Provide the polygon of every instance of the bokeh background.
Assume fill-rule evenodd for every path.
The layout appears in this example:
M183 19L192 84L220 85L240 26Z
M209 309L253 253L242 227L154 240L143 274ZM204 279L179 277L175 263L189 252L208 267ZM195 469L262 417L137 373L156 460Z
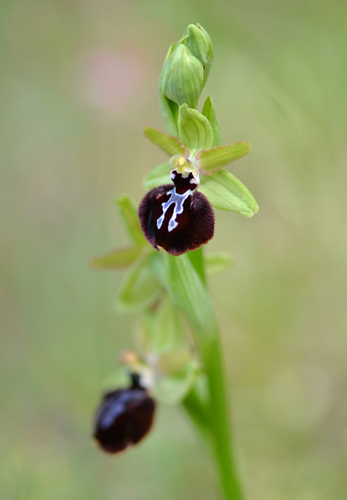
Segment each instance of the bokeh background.
M114 196L128 192L138 202L143 195L142 177L165 157L142 137L143 125L164 129L157 100L157 81L168 46L179 38L189 23L200 22L212 36L216 56L205 92L214 99L225 144L247 139L252 145L252 153L230 169L250 188L261 208L252 220L234 214L217 212L216 234L206 251L229 249L235 258L235 268L210 282L223 337L233 408L234 427L242 478L249 500L342 500L346 498L347 436L346 244L347 28L347 3L342 0L248 0L241 2L194 0L73 0L2 0L0 4L1 41L0 124L1 156L0 208L1 310L0 500L114 500L194 500L217 499L214 470L180 408L161 406L154 430L142 445L116 457L105 456L90 443L91 418L104 380L115 368L119 349L133 347L134 318L116 315L114 304L122 274L92 271L88 266L89 258L128 242L114 204Z

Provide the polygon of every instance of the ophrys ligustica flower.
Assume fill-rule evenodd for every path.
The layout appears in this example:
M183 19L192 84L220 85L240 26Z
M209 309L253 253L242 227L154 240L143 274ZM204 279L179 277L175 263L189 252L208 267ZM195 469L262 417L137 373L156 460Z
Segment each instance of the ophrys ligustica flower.
M176 167L171 170L170 177L173 183L162 185L153 189L146 194L139 207L139 216L143 232L147 239L154 248L162 247L169 253L176 256L199 248L213 237L214 231L214 215L211 205L205 196L197 190L200 180L198 171L187 158L179 155L175 158Z

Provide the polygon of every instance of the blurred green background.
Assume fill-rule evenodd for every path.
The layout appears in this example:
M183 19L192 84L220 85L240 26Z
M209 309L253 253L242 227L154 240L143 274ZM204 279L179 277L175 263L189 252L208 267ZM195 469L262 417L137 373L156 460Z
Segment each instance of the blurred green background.
M233 404L233 418L242 478L249 500L342 500L346 498L347 436L346 243L347 5L344 0L237 1L175 0L126 1L122 0L2 0L0 4L1 41L0 124L1 156L0 209L1 278L0 287L1 311L0 500L114 500L204 500L217 499L214 470L180 408L160 406L154 430L142 445L116 457L104 456L90 441L91 420L104 379L114 370L119 349L132 347L134 318L117 316L113 305L122 274L91 271L87 259L128 242L113 202L115 195L129 193L138 202L143 195L142 177L165 157L142 137L143 125L164 129L157 100L157 81L168 46L179 38L189 23L200 22L211 35L216 57L204 95L213 96L225 144L247 139L252 145L252 155L234 164L231 170L248 186L260 205L259 214L249 220L235 214L218 212L215 236L206 251L228 249L234 254L235 266L230 272L210 282L222 333Z

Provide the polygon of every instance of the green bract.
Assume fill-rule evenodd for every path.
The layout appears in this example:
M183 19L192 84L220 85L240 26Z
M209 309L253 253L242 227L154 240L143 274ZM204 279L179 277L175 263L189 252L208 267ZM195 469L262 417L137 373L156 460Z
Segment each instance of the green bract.
M197 151L203 148L211 148L213 141L213 133L212 128L207 118L198 111L190 108L186 104L182 104L179 109L178 124L179 135L182 142L191 152L193 154Z
M221 144L221 138L219 124L218 122L216 113L212 99L209 97L207 97L202 110L202 114L208 119L213 131L214 138L213 139L212 148Z

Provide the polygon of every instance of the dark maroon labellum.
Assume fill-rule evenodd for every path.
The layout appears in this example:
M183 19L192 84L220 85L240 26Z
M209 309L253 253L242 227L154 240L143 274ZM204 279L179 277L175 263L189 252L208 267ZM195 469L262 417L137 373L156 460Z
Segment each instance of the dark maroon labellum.
M205 196L196 190L198 184L191 173L184 175L173 170L171 175L174 185L166 184L153 189L143 198L139 208L139 216L143 232L147 239L154 248L162 247L169 253L176 256L192 250L198 249L201 245L207 243L214 235L214 215L211 205Z
M155 401L150 397L145 389L141 386L137 375L132 375L132 386L129 388L116 390L105 394L96 415L95 424L94 437L104 452L115 453L125 450L130 445L136 444L144 438L152 426L155 409Z

